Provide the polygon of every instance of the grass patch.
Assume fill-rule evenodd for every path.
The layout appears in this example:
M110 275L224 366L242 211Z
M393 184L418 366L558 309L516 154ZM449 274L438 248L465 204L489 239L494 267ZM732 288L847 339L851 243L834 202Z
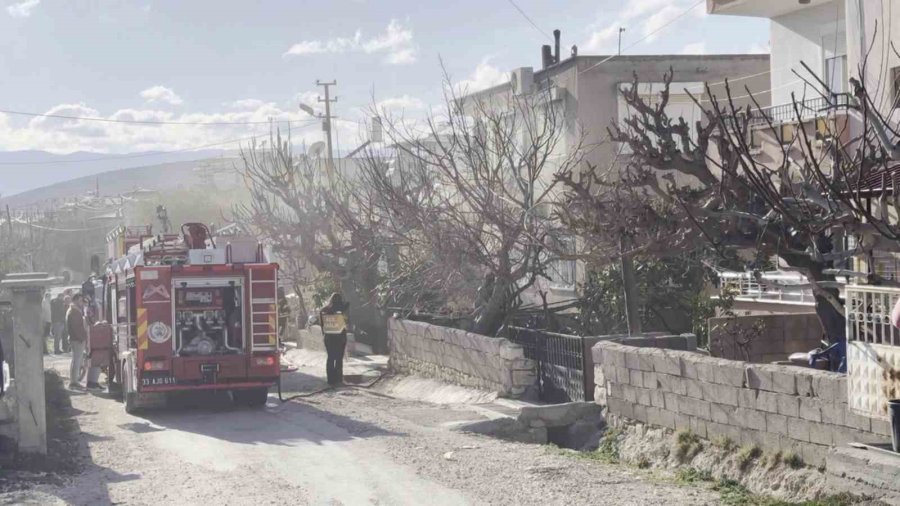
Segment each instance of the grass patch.
M785 452L782 457L782 461L787 465L793 469L798 469L804 466L804 462L800 456L794 452Z
M619 437L621 434L621 430L616 428L608 429L600 441L598 448L595 452L591 452L597 460L600 460L609 463L618 463L620 459L619 448Z
M695 469L697 468L690 467L686 468L683 468L678 471L676 475L676 481L680 483L691 484L713 481L713 477L708 471Z
M682 462L693 459L703 448L700 438L695 434L688 430L680 430L675 435L675 455L678 460Z
M563 449L553 444L549 445L551 448L555 449L558 454L566 456L612 464L619 463L619 457L618 438L621 433L621 429L608 429L600 441L597 451L582 452ZM639 468L641 464L646 459L638 462ZM646 461L646 467L649 467L649 461Z
M737 454L739 467L743 470L752 462L757 459L762 455L761 449L756 445L746 445L740 449Z
M737 448L737 444L732 440L725 436L717 436L711 440L711 444L715 447L719 448L729 453L733 451Z

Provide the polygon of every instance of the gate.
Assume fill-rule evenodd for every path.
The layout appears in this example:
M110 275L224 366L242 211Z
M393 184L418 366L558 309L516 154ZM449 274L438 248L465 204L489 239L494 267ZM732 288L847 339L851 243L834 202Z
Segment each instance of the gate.
M589 348L600 339L553 333L541 330L513 327L508 327L508 340L523 346L525 357L536 362L540 399L545 402L558 403L577 401L593 401L593 365Z

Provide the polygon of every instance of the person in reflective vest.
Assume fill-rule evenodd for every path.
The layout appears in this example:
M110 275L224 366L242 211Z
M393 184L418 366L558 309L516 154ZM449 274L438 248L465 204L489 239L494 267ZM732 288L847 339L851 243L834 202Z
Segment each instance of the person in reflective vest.
M349 304L344 302L339 293L333 293L330 297L328 302L319 312L327 355L326 371L328 384L333 386L340 385L343 381L343 361L347 340L347 335L349 320Z

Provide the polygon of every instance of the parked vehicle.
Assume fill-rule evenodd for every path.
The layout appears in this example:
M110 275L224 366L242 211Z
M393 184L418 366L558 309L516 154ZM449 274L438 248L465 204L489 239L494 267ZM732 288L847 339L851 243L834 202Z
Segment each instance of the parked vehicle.
M161 403L168 393L198 390L230 390L235 403L256 406L265 405L269 388L278 381L280 370L276 287L278 266L265 260L262 247L255 241L232 239L225 247L217 246L206 225L189 222L183 226L180 234L151 235L150 226L133 229L122 227L109 235L110 251L125 250L125 254L109 263L100 298L103 318L111 324L111 375L121 386L126 412Z

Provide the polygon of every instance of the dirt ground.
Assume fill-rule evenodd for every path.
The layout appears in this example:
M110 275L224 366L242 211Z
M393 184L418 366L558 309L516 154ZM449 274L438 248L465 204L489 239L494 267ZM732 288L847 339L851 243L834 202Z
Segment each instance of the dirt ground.
M55 472L50 480L22 481L24 490L8 490L0 494L0 503L101 505L106 504L449 504L632 504L639 505L718 504L720 495L708 490L652 480L639 470L578 458L545 446L512 443L450 430L452 422L484 419L477 411L466 405L439 405L392 398L371 390L347 387L281 404L273 393L264 409L235 408L226 396L184 397L170 407L133 416L126 414L120 403L104 394L75 393L71 396L73 441L81 456L79 473ZM287 390L313 392L323 388L324 367L306 360L298 370L285 376ZM50 367L63 372L68 359L60 357L47 360Z

